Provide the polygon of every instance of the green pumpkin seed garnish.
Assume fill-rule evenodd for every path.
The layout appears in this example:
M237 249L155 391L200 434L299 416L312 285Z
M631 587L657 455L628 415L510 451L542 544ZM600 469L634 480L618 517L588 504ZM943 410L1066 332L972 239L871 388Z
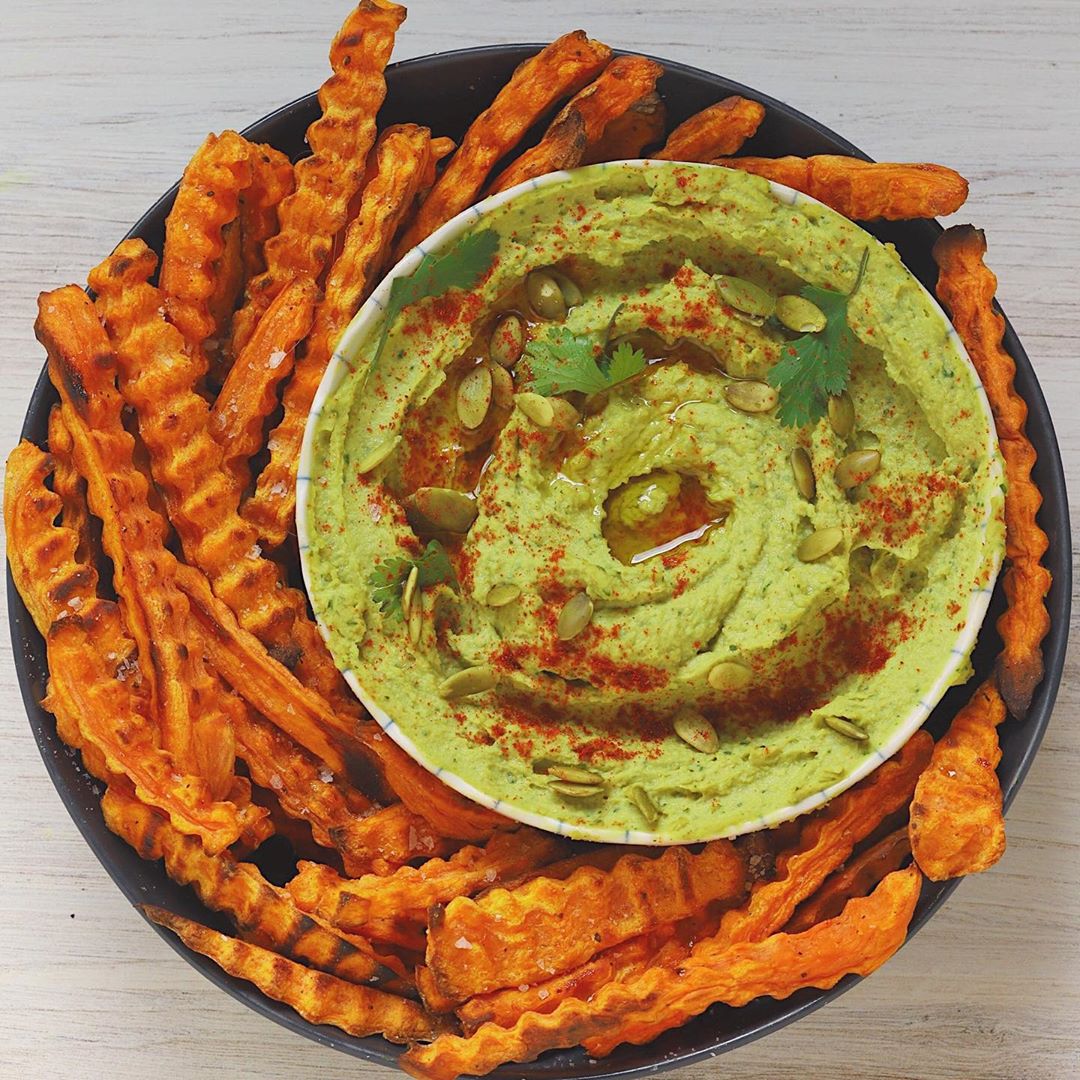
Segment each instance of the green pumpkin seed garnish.
M439 695L446 700L453 700L481 693L493 688L497 682L496 674L487 666L474 666L454 673L442 681L438 688Z
M754 381L737 381L725 385L723 391L728 404L739 411L752 414L764 413L773 409L780 398L777 390L765 383Z
M512 368L520 358L524 351L526 334L525 325L521 317L515 313L510 313L501 317L496 323L489 340L489 355L494 362L504 368Z
M627 797L641 815L650 829L655 827L659 820L661 812L647 791L639 785L632 785L626 791Z
M715 753L719 747L719 739L713 726L705 717L695 710L685 706L673 718L673 728L676 735L694 749L702 753L709 754Z
M842 543L844 539L844 530L839 527L828 527L814 532L802 540L798 546L796 554L800 561L807 562L814 562L834 552Z
M724 303L739 312L753 317L763 319L773 314L776 304L775 298L764 289L752 282L729 275L721 275L715 279L717 292Z
M549 782L549 788L565 798L588 799L603 795L606 790L603 786L579 784L558 780Z
M577 636L588 626L592 619L594 611L594 604L587 592L582 591L571 597L562 608L559 615L557 625L557 635L560 640L569 640Z
M488 364L487 367L490 372L492 384L492 400L496 406L506 409L513 408L514 388L513 379L509 371L495 364Z
M581 767L553 764L547 768L547 774L557 779L576 784L605 786L606 782L602 774Z
M828 403L828 416L830 424L835 434L841 438L846 439L850 437L855 427L855 411L853 401L849 393L845 391L840 394L830 397Z
M418 644L420 639L423 625L423 606L421 598L418 595L415 599L408 613L408 619L407 626L410 643L414 646Z
M419 567L414 564L410 570L403 588L401 604L403 616L408 620L414 600L416 596L416 590L419 574Z
M561 321L565 319L570 308L581 303L583 296L578 286L562 273L551 268L533 270L527 275L525 285L526 297L530 307L536 316L547 321Z
M456 404L459 418L465 427L471 430L481 427L486 417L492 401L492 379L490 367L479 365L468 372L458 385Z
M800 495L808 501L813 502L816 496L816 481L811 458L807 450L802 447L796 447L791 454L790 460L796 486Z
M462 534L467 533L479 513L476 501L464 493L451 489L435 487L420 487L407 501L421 516L426 522L436 529Z
M838 733L856 741L865 741L869 739L869 734L861 727L846 718L827 715L822 718L827 726Z
M523 392L515 395L515 403L522 413L537 426L543 428L552 427L554 420L554 408L551 399L532 392Z
M786 328L797 333L818 333L825 328L827 321L826 315L815 304L801 296L793 295L782 295L776 301L775 313L777 320Z
M715 689L725 691L742 689L748 685L752 678L752 671L745 665L737 661L723 660L716 664L710 669L707 677L710 686Z
M357 464L356 470L359 475L363 475L373 470L387 459L395 449L401 440L401 436L395 436L378 444L365 454Z
M843 490L848 490L866 481L878 471L881 463L881 452L875 449L864 449L855 451L845 456L838 464L835 470L834 477L836 484Z
M487 606L497 608L505 606L517 600L521 594L521 590L518 586L511 583L506 583L493 586L488 592L485 602Z
M553 276L558 284L568 309L580 305L583 301L584 295L578 284L560 270L550 269L549 273Z

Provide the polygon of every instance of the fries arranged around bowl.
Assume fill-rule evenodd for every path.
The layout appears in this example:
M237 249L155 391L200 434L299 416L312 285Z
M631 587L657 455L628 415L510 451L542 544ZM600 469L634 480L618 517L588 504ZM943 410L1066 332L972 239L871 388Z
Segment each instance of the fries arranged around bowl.
M633 158L718 164L791 186L854 220L930 218L957 210L968 184L943 165L869 164L845 157L739 157L765 115L760 103L729 97L668 131L656 61L613 53L577 30L523 63L457 145L417 122L376 129L386 66L406 11L388 0L363 0L335 37L306 156L296 163L231 131L207 138L185 170L160 253L128 240L89 274L90 295L74 284L41 294L36 328L56 394L46 449L23 442L8 456L4 513L11 573L49 654L47 707L87 770L107 785L101 806L109 828L235 924L234 938L154 907L142 910L193 948L311 1021L410 1045L401 1064L417 1077L472 1075L577 1044L601 1058L623 1043L644 1043L720 1002L735 1006L872 972L902 944L923 882L986 870L1004 851L997 725L1022 722L1041 676L1049 577L1024 402L1016 393L981 233L967 225L945 231L935 247L939 297L974 363L992 408L1007 477L1005 598L999 662L937 743L923 730L868 776L812 814L731 840L654 849L578 843L513 822L449 789L386 737L350 692L291 574L297 467L309 411L342 333L396 259L481 198L560 169ZM265 879L250 857L273 834L288 839L301 862L284 888ZM555 417L554 395L529 407ZM547 126L534 146L522 142L539 121ZM407 572L386 587L408 589ZM569 772L560 783L589 787Z

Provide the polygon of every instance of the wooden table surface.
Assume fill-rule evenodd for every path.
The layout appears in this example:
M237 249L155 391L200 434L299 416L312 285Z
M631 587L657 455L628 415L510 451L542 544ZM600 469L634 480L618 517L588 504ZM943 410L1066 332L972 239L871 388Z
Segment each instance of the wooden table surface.
M484 43L546 40L579 24L614 45L644 50L718 71L785 100L846 135L877 158L945 161L971 178L971 200L958 217L986 227L1003 302L1032 358L1055 418L1067 472L1080 477L1080 384L1076 356L1080 343L1080 4L1072 0L905 3L679 0L644 5L628 0L497 0L471 5L414 0L396 58ZM94 6L74 0L9 0L0 37L0 264L0 446L12 446L43 357L31 331L37 291L81 279L176 176L206 131L241 126L318 85L326 68L326 47L348 1L120 0ZM1009 849L995 870L963 885L941 913L882 971L830 1006L766 1040L683 1072L687 1078L890 1078L1004 1080L1080 1077L1080 761L1078 653L1073 652L1047 739L1008 818ZM0 666L0 1076L7 1078L315 1078L377 1078L390 1074L292 1036L214 989L163 944L129 908L68 819L28 733L5 633Z

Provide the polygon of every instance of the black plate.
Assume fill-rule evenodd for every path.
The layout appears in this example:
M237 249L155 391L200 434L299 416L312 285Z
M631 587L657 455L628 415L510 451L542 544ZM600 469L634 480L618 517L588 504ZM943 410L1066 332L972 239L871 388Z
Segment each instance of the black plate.
M8 576L9 617L15 660L30 725L52 779L78 828L117 885L132 902L150 902L226 930L223 918L203 908L191 890L169 881L160 862L148 863L105 828L99 807L100 785L83 771L78 755L59 741L52 716L39 707L47 674L44 645ZM1071 590L1069 522L1062 465L1049 413L1027 356L1010 325L1004 343L1018 365L1016 384L1029 406L1028 430L1039 454L1034 476L1045 498L1041 522L1051 538L1046 562L1055 579L1048 600L1052 627L1044 645L1046 673L1024 725L1009 721L1001 730L1002 760L999 769L1006 805L1014 798L1045 732L1062 673L1067 636ZM532 1065L504 1067L492 1075L508 1078L626 1077L681 1065L734 1048L777 1029L833 999L858 980L848 976L830 992L804 990L781 1002L763 998L739 1010L717 1005L692 1022L644 1047L623 1046L605 1060L594 1063L581 1050L551 1053ZM511 45L456 51L398 63L387 70L388 94L379 124L413 121L429 124L435 134L460 137L469 121L488 104L518 63L541 46ZM763 102L767 117L746 152L763 155L837 153L867 158L858 148L816 122L780 102L724 78L664 60L666 71L660 85L673 124L728 94L738 93ZM249 984L227 976L209 960L186 949L171 933L155 927L170 945L214 983L256 1011L299 1034L358 1057L393 1065L401 1051L379 1038L355 1039L332 1027L310 1025L290 1009L267 998ZM269 142L297 158L306 152L304 132L319 110L313 93L267 116L244 132L255 140ZM908 267L932 290L936 276L929 250L941 227L930 221L871 225L874 235L895 243ZM44 370L33 392L22 434L40 445L46 440L48 410L56 399ZM139 221L129 233L161 251L165 218L177 190L173 187ZM973 658L978 677L987 675L1000 644L993 627L1003 602L999 587ZM923 925L955 888L955 884L925 884L913 923L913 931ZM927 726L938 735L968 694L956 687L939 706ZM891 150L903 156L902 143Z

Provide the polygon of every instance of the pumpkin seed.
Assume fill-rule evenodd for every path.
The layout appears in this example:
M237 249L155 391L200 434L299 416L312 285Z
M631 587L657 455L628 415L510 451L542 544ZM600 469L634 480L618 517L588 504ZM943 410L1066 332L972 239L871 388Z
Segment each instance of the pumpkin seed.
M495 673L487 666L474 666L457 671L442 681L438 688L439 695L446 700L453 700L481 693L491 689L496 685L497 679Z
M563 321L570 309L557 276L549 269L536 269L527 274L525 285L526 296L533 313L539 318L549 321Z
M581 289L575 281L559 270L551 269L550 272L559 285L561 291L568 308L572 308L581 304L585 298Z
M599 786L570 783L565 781L556 780L550 782L548 786L559 795L569 798L588 799L604 794L606 788Z
M648 826L652 829L658 823L660 816L660 811L647 791L639 785L631 785L626 792L628 798L642 816Z
M818 333L825 328L827 321L825 314L814 304L803 297L795 295L783 295L776 300L775 315L779 322L789 330L799 333Z
M409 503L433 528L461 534L468 532L478 513L476 501L464 493L451 489L436 487L421 487L411 496Z
M459 383L457 393L457 410L459 418L465 427L472 430L480 427L486 417L492 401L492 379L490 367L480 365L470 370Z
M716 288L719 295L726 304L737 311L753 317L764 319L773 314L776 304L775 298L764 289L752 282L730 275L722 275L716 278Z
M512 368L520 358L524 351L526 334L524 320L514 312L501 317L496 323L489 340L489 355L494 362L504 368Z
M522 590L514 584L507 583L494 586L489 590L485 602L487 606L496 608L506 606L519 598Z
M419 566L413 565L409 573L404 586L401 600L403 616L408 620L416 593L416 589L419 575Z
M495 405L501 408L508 409L513 407L514 385L513 378L508 370L495 364L487 365L490 372L492 384L492 399Z
M557 624L557 635L560 640L570 640L582 632L590 624L594 611L594 604L587 592L582 591L577 593L568 600L560 612Z
M778 401L778 391L765 383L753 381L738 381L724 385L723 389L725 397L730 405L739 411L754 414L767 412L774 408Z
M554 764L548 767L547 774L557 779L576 784L606 786L604 777L600 774L580 767Z
M857 741L865 741L869 739L869 734L861 727L846 718L826 715L823 719L824 723L833 730L840 734Z
M752 677L752 671L745 665L736 661L725 660L713 665L708 674L708 681L711 687L717 690L735 690L740 689L748 685Z
M697 711L689 708L683 708L674 717L673 728L676 735L694 749L702 753L711 754L715 753L719 747L719 738L711 723Z
M363 475L373 470L387 459L397 446L400 441L400 436L396 436L383 441L370 450L361 458L356 467L358 475Z
M557 397L548 399L553 411L552 422L551 426L557 430L564 431L569 430L576 426L581 418L580 414L569 401Z
M422 600L418 597L413 603L408 615L408 634L410 642L413 646L417 645L420 639L423 625L423 607Z
M554 408L550 399L532 392L523 392L515 395L515 403L522 413L537 426L543 428L551 427L554 421Z
M811 458L807 450L802 447L797 447L792 451L790 460L796 486L801 496L808 501L814 501L816 494L816 482Z
M881 461L880 451L873 449L864 449L855 451L845 456L836 467L834 475L835 482L843 490L848 490L864 482L871 477L878 471Z
M850 395L846 390L840 394L830 397L828 403L828 415L830 424L835 434L844 439L849 438L855 427L855 411L853 401Z
M815 531L801 541L797 549L797 557L804 562L814 562L832 553L844 541L844 530L839 527L829 527Z

